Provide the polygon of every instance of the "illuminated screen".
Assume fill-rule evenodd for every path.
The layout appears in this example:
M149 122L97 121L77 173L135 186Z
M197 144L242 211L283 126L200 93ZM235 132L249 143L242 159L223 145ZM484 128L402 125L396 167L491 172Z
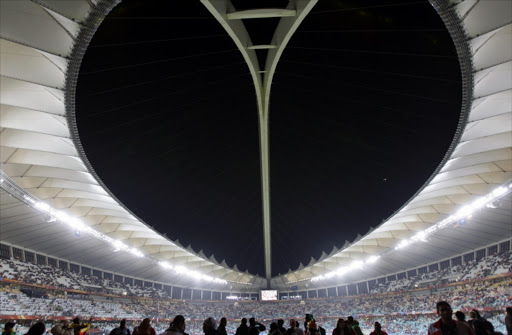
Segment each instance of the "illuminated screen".
M261 301L267 301L274 300L278 300L278 291L276 290L261 290Z

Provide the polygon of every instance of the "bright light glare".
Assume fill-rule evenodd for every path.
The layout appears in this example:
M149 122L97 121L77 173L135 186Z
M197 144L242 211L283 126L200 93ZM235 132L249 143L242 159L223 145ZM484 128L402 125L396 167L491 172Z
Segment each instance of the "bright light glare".
M42 211L48 212L50 210L50 206L47 204L43 202L36 202L35 205L36 208Z
M470 204L464 206L456 212L456 214L452 215L424 230L418 232L409 239L402 240L395 246L394 250L399 250L418 242L427 242L428 236L448 226L457 222L462 219L471 219L474 212L484 207L491 208L496 208L496 206L493 202L501 197L511 191L512 187L512 183L507 186L498 187L488 194L475 200ZM365 262L359 261L355 261L351 263L351 269L355 268L359 269L363 268L364 264L370 264L375 262L382 256L388 253L390 251L386 251L379 255L375 255L368 258ZM330 278L335 274L341 276L347 272L348 267L341 267L341 268L323 275L313 277L310 281L317 281Z
M364 262L362 261L354 261L351 263L351 267L354 268L358 269L362 269L364 265Z
M370 256L366 261L367 264L371 264L375 263L379 260L381 256L379 255L372 255L374 256Z
M112 239L112 238L95 230L91 227L83 223L80 219L69 215L62 211L56 210L46 203L35 199L26 194L23 194L23 200L31 205L40 211L49 215L51 219L47 222L52 222L59 220L60 222L69 226L76 232L83 231L96 238L112 245L113 249L113 252L123 251L131 254L142 259L146 255L141 251L134 247L130 247L121 241ZM164 261L160 261L158 264L167 269L174 269L179 274L183 274L193 278L221 284L227 284L227 280L212 277L186 268L183 266L174 266ZM231 282L247 285L252 285L252 283L233 281ZM4 182L3 177L0 182ZM158 262L156 260L152 259L154 262Z

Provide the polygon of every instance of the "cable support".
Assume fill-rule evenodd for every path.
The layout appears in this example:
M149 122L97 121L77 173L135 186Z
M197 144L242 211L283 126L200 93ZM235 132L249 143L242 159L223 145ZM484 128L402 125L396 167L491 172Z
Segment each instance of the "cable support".
M231 52L238 51L238 49L230 49L226 50L212 52L197 54L185 56L176 57L153 61L147 62L128 65L119 66L84 72L80 73L80 75L88 75L117 70L132 68L142 66L150 65L159 64L172 61L187 59L198 57L206 56Z
M418 79L423 79L427 80L448 82L455 83L461 83L460 81L441 78L437 78L407 74L392 72L365 69L354 67L340 66L327 64L323 63L305 62L284 60L280 63L289 63L305 65L310 65L320 67L326 67L336 69L345 70L349 70L361 72L365 72L377 74L391 75L396 76L413 78Z
M372 54L389 55L406 56L415 57L423 57L442 58L458 60L457 56L440 55L428 54L424 54L402 53L397 52L377 51L362 50L346 49L324 48L305 47L297 46L291 46L287 48L290 49L312 50L317 51L332 51L341 52L364 53Z
M160 78L152 80L140 82L133 84L123 86L119 86L111 89L91 93L85 96L89 97L113 92L124 89L136 87L161 81L165 81L171 79L189 76L190 75L212 71L225 68L231 66L241 64L246 64L243 60L242 62L230 63L223 65L206 69L185 73L175 75L167 76Z
M326 13L339 12L357 10L371 9L378 8L392 7L405 6L421 4L426 5L424 4L428 4L428 2L424 1L415 1L417 2L400 3L392 4L380 5L357 7L338 9L329 10L317 11L313 11L309 14L321 14Z
M201 39L221 37L225 37L227 35L223 34L219 34L215 35L196 36L190 37L182 37L166 39L151 40L127 42L123 43L101 44L96 45L92 45L87 49L98 48L108 47L123 46L143 44L160 43L161 43L173 41L181 41L186 40Z

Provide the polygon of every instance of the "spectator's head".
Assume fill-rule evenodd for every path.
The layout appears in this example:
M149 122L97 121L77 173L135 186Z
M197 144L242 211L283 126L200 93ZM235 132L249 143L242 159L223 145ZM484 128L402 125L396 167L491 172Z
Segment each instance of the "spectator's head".
M120 327L122 328L126 328L126 319L122 319L120 322Z
M213 317L209 317L203 321L203 330L205 334L208 334L213 333L216 331L217 327L215 319L211 318Z
M379 322L375 322L374 325L375 332L376 331L380 331L381 329L382 328L380 323Z
M28 335L40 335L44 334L45 330L45 326L43 322L38 322L36 323L30 327L29 331L25 334Z
M4 329L7 330L13 329L15 325L16 324L12 322L8 322L4 325Z
M274 331L279 329L277 328L279 328L277 323L276 322L272 322L270 325L269 333L272 334L273 332Z
M248 335L259 335L259 329L256 327L250 327L249 330Z
M279 319L278 318L277 323L279 327L283 327L284 323L284 320L283 319Z
M295 327L298 328L300 328L300 325L298 321L296 321Z
M221 325L225 327L227 324L227 320L224 316L222 319L221 317L220 324Z
M442 320L446 322L452 319L452 314L453 312L451 307L449 303L445 301L440 301L436 304L436 308L438 315L439 316L440 316Z
M178 329L183 332L185 329L185 318L181 315L176 315L174 318L172 323L171 324L174 328Z
M297 326L297 321L294 319L290 319L290 320L289 324L291 329L295 329Z
M510 307L506 307L506 313L512 316L512 307L508 306Z
M79 317L75 317L73 320L74 325L75 324L79 324L80 322L80 318Z
M347 324L345 320L343 318L339 318L341 319L338 319L337 324L337 328L345 328Z
M353 323L354 319L353 316L348 316L347 318L347 322L349 325Z
M458 311L454 313L456 314L455 315L458 321L460 321L464 322L465 320L465 315L462 311Z
M148 318L146 318L140 323L139 327L140 333L144 334L149 333L151 327L150 325L150 321L152 321Z
M469 314L472 319L481 319L481 316L478 310L476 309L472 309L474 310L471 310Z
M242 318L241 320L241 324L244 325L248 324L247 323L247 319L246 318Z
M249 320L249 322L250 326L254 326L256 322L254 317L251 317Z
M62 320L61 323L63 327L68 327L69 325L69 321L67 320Z

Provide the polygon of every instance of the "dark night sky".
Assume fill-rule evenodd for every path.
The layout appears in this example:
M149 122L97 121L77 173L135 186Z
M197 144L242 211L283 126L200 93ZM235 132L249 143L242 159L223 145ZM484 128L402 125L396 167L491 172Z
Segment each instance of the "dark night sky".
M293 37L283 55L274 78L270 104L270 150L273 274L283 273L337 247L376 226L395 211L419 189L440 163L452 140L459 119L461 94L460 72L454 46L439 16L427 1L352 0L348 1L320 0ZM235 45L218 23L198 1L125 1L115 8L99 28L83 61L77 89L77 119L80 138L90 162L107 187L133 212L158 231L217 258L252 273L264 274L263 240L258 129L256 100L249 71ZM264 19L245 23L254 43L269 43L276 20ZM260 7L285 7L286 1L238 1L233 2L238 9Z

